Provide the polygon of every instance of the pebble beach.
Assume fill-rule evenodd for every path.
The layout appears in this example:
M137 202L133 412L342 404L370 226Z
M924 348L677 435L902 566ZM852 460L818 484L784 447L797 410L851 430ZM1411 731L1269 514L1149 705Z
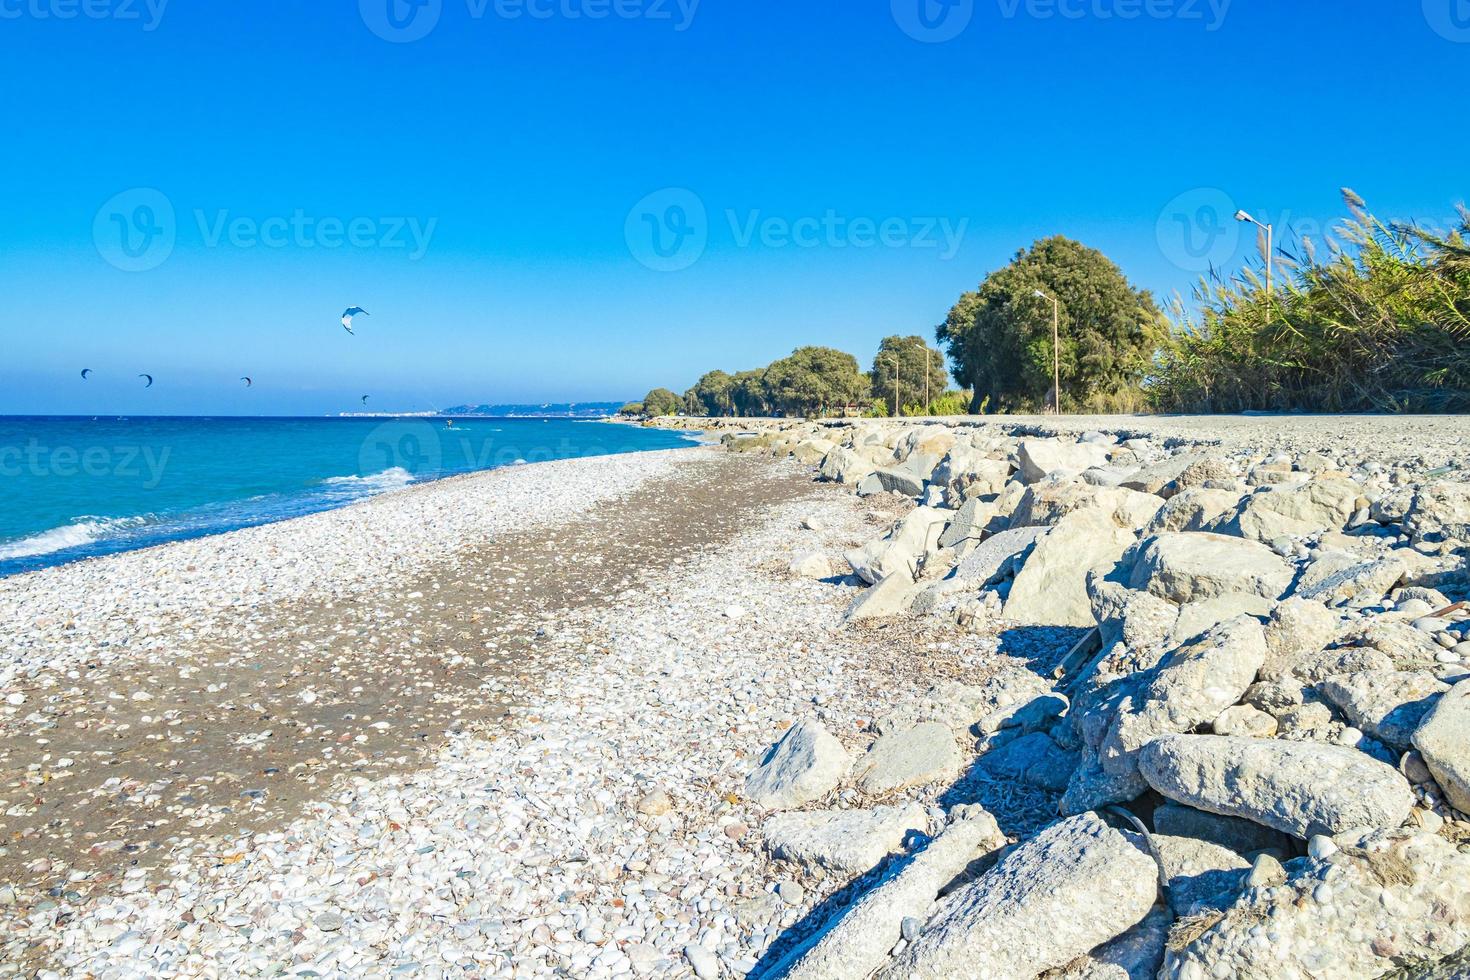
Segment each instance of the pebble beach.
M910 977L1381 976L1405 962L1438 962L1470 943L1470 822L1462 810L1459 751L1420 731L1470 676L1459 490L1435 491L1466 458L1467 427L1450 421L1407 432L1394 420L1358 421L1305 435L1263 420L1166 420L1105 424L730 423L725 446L539 464L429 483L307 518L52 569L0 581L0 762L1 976ZM1301 753L1318 774L1338 765L1367 801L1350 810L1281 782L1228 802L1180 774L1205 750ZM1365 954L1307 949L1352 920ZM1243 936L1266 918L1278 924L1264 955ZM1386 849L1413 869L1408 885L1383 871ZM1395 916L1382 924L1361 904L1370 898Z

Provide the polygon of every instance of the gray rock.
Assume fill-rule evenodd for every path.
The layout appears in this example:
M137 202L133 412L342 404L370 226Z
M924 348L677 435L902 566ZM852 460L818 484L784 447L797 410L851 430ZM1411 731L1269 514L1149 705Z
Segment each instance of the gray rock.
M833 575L832 562L824 553L813 551L799 556L792 561L790 569L793 574L803 578L816 579L825 579Z
M1436 540L1454 539L1470 542L1470 482L1438 482L1422 488L1415 493L1404 519L1405 528L1415 540Z
M1261 738L1273 737L1278 729L1278 723L1275 717L1250 705L1237 705L1226 709L1216 718L1211 727L1215 734L1228 736L1232 735Z
M1223 846L1195 838L1155 834L1151 839L1168 882L1170 903L1175 913L1180 916L1195 914L1202 908L1224 908L1233 902L1251 865L1240 854Z
M1120 527L1135 531L1149 522L1163 505L1162 498L1121 488L1101 488L1078 483L1046 481L1029 486L1011 515L1010 528L1036 525L1053 526L1069 514L1082 510L1099 510Z
M1176 482L1194 464L1203 458L1198 453L1180 453L1149 464L1138 469L1125 480L1122 485L1130 489L1154 495L1159 495Z
M1146 649L1162 646L1174 628L1180 610L1172 603L1146 592L1129 589L1120 583L1093 574L1089 579L1088 586L1092 614L1098 625L1102 648L1107 649L1120 642L1132 650Z
M1247 615L1262 621L1270 615L1275 603L1271 600L1253 594L1233 592L1186 603L1178 609L1178 615L1168 641L1172 645L1187 643L1196 639L1219 624L1241 615Z
M877 975L882 980L1007 980L1031 980L1040 972L1059 967L1126 932L1149 914L1158 892L1156 865L1140 844L1102 822L1095 814L1085 814L1059 821L1007 854L991 871L943 899L921 935Z
M1235 514L1215 529L1261 542L1270 542L1282 537L1297 537L1344 526L1353 514L1362 489L1353 481L1339 478L1311 479L1301 484L1278 486L1246 497Z
M1026 553L1047 529L1042 527L1029 527L1000 532L987 538L958 563L946 581L960 587L978 590L1001 577L1014 559Z
M1056 439L1025 439L1020 442L1017 451L1017 460L1022 480L1026 483L1034 483L1053 473L1077 474L1091 468L1105 465L1108 461L1108 452L1106 448L1093 443L1064 442Z
M915 579L920 562L924 555L938 547L938 539L953 512L941 509L920 507L913 510L898 522L888 534L859 548L850 550L845 556L856 575L870 584L876 584L889 575L897 572L907 574L910 581Z
M1135 767L1120 773L1113 773L1104 769L1094 750L1084 748L1081 761L1073 771L1059 805L1059 811L1066 816L1085 813L1109 804L1131 802L1145 793L1149 786Z
M1355 561L1340 568L1335 568L1322 577L1315 575L1315 566L1307 570L1295 593L1302 598L1326 603L1338 600L1363 597L1380 598L1387 594L1404 576L1408 570L1408 564L1396 555L1368 561Z
M1094 570L1108 572L1135 541L1132 532L1119 527L1098 510L1083 510L1068 515L1039 539L1017 574L1004 607L1004 614L1007 618L1030 624L1088 627L1094 625L1087 587L1088 574Z
M966 541L979 544L990 530L997 517L997 512L995 503L976 497L965 501L954 515L949 525L938 539L939 546L945 548L955 547Z
M1267 661L1262 670L1262 679L1279 679L1290 674L1293 666L1305 655L1321 651L1336 640L1340 622L1338 614L1316 602L1294 597L1283 601L1276 606L1266 627Z
M744 795L767 810L796 807L820 798L835 788L847 774L852 762L842 745L816 719L808 718L794 724L763 758L758 768L746 778Z
M1191 838L1216 844L1236 853L1243 854L1269 849L1287 852L1291 845L1290 836L1245 818L1216 814L1175 803L1167 802L1155 808L1151 816L1156 834Z
M1021 736L982 755L975 764L978 768L993 778L1013 781L1036 788L1060 794L1066 789L1072 774L1080 762L1079 751L1063 749L1044 732L1033 732Z
M1408 783L1398 771L1355 750L1316 743L1203 735L1168 735L1149 743L1138 755L1139 770L1148 784L1167 798L1215 813L1244 817L1304 839L1318 833L1334 834L1353 827L1398 827L1407 817L1414 799Z
M1059 973L1047 974L1047 980L1154 980L1163 961L1170 927L1174 917L1172 911L1163 905L1155 905L1145 919L1121 935L1069 964Z
M854 772L857 784L865 793L877 795L942 779L951 781L959 774L960 754L950 727L938 722L926 722L898 732L881 736L864 756L857 761Z
M1339 708L1352 724L1374 738L1402 752L1409 748L1416 728L1448 687L1426 671L1366 671L1329 677L1320 687L1323 698Z
M1437 705L1423 720L1413 735L1412 742L1451 805L1465 813L1470 813L1470 681L1461 681L1441 697Z
M847 484L857 484L877 470L879 465L867 455L848 448L835 448L823 460L819 469L819 474L822 479Z
M998 494L1009 480L1011 469L1009 462L1003 459L992 459L983 451L969 446L955 446L934 471L930 477L933 482L942 486L953 495L967 497L980 497Z
M899 849L908 833L925 831L928 825L927 810L920 804L910 803L902 806L881 806L866 810L824 810L782 813L769 818L762 829L766 846L774 858L834 871L863 872L873 868L889 854Z
M877 584L870 587L853 599L844 612L843 621L849 623L892 617L906 613L925 587L922 583L915 582L905 573L888 575Z
M1177 494L1169 499L1144 528L1144 533L1150 535L1168 532L1196 532L1202 530L1233 510L1239 505L1242 495L1235 491L1195 488Z
M1470 935L1463 910L1470 906L1470 858L1440 836L1390 829L1357 838L1324 861L1304 862L1282 886L1248 892L1231 908L1187 942L1171 948L1160 976L1179 980L1216 977L1287 978L1354 978L1463 975L1455 973L1432 974L1430 964L1465 947Z
M1006 840L991 816L984 811L953 823L891 877L859 898L765 974L790 980L850 980L868 976L887 960L890 950L902 938L912 941L919 933L912 925L905 933L905 922L922 923L940 890L960 874L975 860L1005 845Z
M1267 547L1256 542L1216 534L1198 533L1159 534L1146 541L1132 570L1130 586L1179 603L1236 592L1259 595L1271 599L1279 598L1291 584L1293 573L1291 567Z
M926 721L938 721L957 733L973 730L990 733L1012 724L1012 720L1036 702L1051 695L1051 688L1046 680L1021 667L1007 667L996 671L979 684L969 685L954 681L943 681L930 687L917 702L897 707L887 720L892 722L892 730Z
M1103 768L1117 777L1135 770L1139 750L1160 735L1187 732L1216 720L1226 708L1238 703L1255 679L1266 653L1263 627L1252 618L1243 616L1220 625L1200 641L1171 652L1160 663L1153 677L1122 706L1099 752Z

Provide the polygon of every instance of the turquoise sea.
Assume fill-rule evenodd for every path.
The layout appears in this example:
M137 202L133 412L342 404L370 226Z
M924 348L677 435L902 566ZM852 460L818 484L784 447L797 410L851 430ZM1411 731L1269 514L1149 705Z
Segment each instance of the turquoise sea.
M681 433L580 420L473 417L452 420L421 418L235 418L0 417L0 576L99 555L277 521L337 507L416 482L467 472L541 461L689 446L691 437Z

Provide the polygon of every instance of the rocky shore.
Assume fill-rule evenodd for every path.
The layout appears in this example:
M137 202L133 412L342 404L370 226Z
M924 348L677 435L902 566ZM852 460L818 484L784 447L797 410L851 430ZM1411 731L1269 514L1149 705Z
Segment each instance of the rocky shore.
M393 567L496 586L427 604L427 618L490 614L524 573L506 571L542 537L573 563L586 554L619 572L586 598L516 620L539 639L509 669L486 672L466 696L516 705L508 716L450 730L418 763L322 778L296 815L227 835L173 832L160 855L83 895L70 892L62 859L52 889L0 881L0 911L12 924L2 958L48 977L343 976L898 978L1129 978L1461 976L1470 946L1470 482L1470 426L1455 420L1165 420L709 423L726 447L622 458L600 491L606 460L521 468L508 504L492 504L483 478L283 525L30 575L7 586L6 674L28 700L4 709L14 737L36 739L76 716L29 714L75 670L187 655L198 633L247 626L300 592L321 603L412 586ZM654 504L637 489L671 474L703 488L657 522L687 528L679 548L590 547L599 523ZM49 781L99 762L79 754L62 770L54 754L6 774L7 828ZM238 544L260 601L206 581L177 596L185 566L222 568ZM417 521L455 540L452 565L394 544ZM443 654L448 638L417 623L394 671ZM517 525L516 501L533 508L528 536L488 562L473 557ZM567 531L581 489L601 497L608 516ZM300 644L336 635L342 624L323 619L291 635ZM347 527L374 545L331 555ZM388 607L379 629L395 637L408 619ZM708 533L717 516L738 518L728 534Z

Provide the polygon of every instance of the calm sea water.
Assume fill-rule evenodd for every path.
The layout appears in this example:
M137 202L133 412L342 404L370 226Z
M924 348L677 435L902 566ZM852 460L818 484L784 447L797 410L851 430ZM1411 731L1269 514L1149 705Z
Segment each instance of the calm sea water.
M434 419L0 417L0 576L94 556L276 521L329 509L422 480L521 463L688 446L690 438L675 432L570 420L474 418L455 420L452 428Z

